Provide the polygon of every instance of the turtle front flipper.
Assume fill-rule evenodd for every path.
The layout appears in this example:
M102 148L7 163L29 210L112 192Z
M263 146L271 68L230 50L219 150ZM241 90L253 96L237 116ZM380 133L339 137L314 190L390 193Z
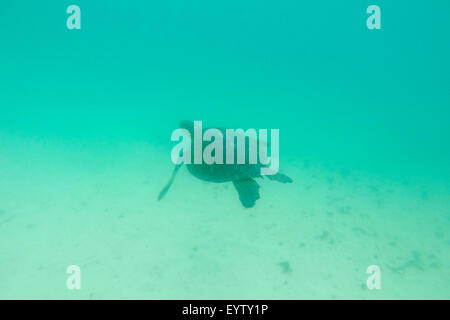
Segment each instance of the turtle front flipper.
M232 181L239 195L239 198L242 204L246 208L250 208L254 206L256 201L260 198L259 190L260 186L255 180L248 178L250 179L238 180Z

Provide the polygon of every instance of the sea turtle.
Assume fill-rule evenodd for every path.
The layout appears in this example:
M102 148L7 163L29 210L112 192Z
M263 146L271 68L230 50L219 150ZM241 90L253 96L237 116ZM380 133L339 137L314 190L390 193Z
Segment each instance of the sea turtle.
M261 168L267 167L259 163L253 164L248 164L248 149L249 141L246 137L246 162L243 164L237 164L236 160L233 164L226 164L225 151L223 152L224 156L223 164L207 164L204 162L201 164L194 164L193 157L194 157L193 142L191 145L191 153L192 159L191 164L186 164L187 168L191 174L199 179L210 182L218 183L227 182L232 182L239 195L239 199L244 207L249 208L254 207L256 200L260 199L259 190L260 186L253 178L262 178L261 172ZM165 195L173 182L178 171L182 164L177 164L174 169L171 177L169 181L159 194L158 200L161 200ZM267 175L267 178L284 183L290 183L294 181L287 176L281 173L277 173L273 175ZM180 127L189 131L192 138L194 135L194 121L181 121ZM224 128L215 128L221 131L223 137L227 136ZM237 153L236 150L236 143L234 143L235 153L235 158ZM225 145L227 142L224 137L224 149L226 151ZM203 151L205 148L205 144L203 144ZM208 130L204 127L203 131Z

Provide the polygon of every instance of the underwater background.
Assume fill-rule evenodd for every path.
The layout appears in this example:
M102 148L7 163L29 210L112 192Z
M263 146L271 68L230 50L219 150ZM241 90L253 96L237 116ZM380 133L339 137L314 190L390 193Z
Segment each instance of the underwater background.
M0 9L0 299L450 299L450 2L442 0L266 1L262 0L192 1L2 1ZM170 135L183 119L202 120L207 127L280 129L280 170L294 179L293 185L258 179L262 193L254 208L243 208L231 183L215 184L198 180L182 167L167 196L159 202L156 198L172 172ZM72 3L81 7L81 30L66 29L67 8ZM366 8L373 3L381 7L381 30L368 30ZM381 290L368 290L366 268L372 264L381 268ZM81 270L81 290L68 290L66 268L77 264Z

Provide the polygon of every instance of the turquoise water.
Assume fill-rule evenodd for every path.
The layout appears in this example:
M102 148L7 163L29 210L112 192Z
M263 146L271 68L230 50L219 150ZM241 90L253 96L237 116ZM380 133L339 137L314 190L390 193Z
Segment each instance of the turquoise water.
M180 1L139 3L76 0L72 1L7 1L0 6L0 298L51 299L383 299L450 298L450 92L450 4L446 1L255 1ZM170 135L182 119L202 120L205 125L233 128L280 128L280 169L295 180L289 185L261 179L261 198L252 209L243 209L231 184L211 184L194 178L183 167L166 197L159 202L156 197L172 172ZM81 7L81 30L66 29L66 8L73 3ZM366 8L372 4L380 5L382 30L368 30ZM366 268L372 264L381 268L381 290L368 290ZM68 290L66 268L75 264L81 269L81 290Z

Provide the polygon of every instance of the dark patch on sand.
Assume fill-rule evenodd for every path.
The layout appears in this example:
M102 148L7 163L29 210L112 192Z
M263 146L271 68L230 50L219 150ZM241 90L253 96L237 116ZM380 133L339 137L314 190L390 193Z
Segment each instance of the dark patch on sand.
M292 270L288 261L283 261L278 264L281 268L282 269L282 273L287 274L291 274L292 272Z

